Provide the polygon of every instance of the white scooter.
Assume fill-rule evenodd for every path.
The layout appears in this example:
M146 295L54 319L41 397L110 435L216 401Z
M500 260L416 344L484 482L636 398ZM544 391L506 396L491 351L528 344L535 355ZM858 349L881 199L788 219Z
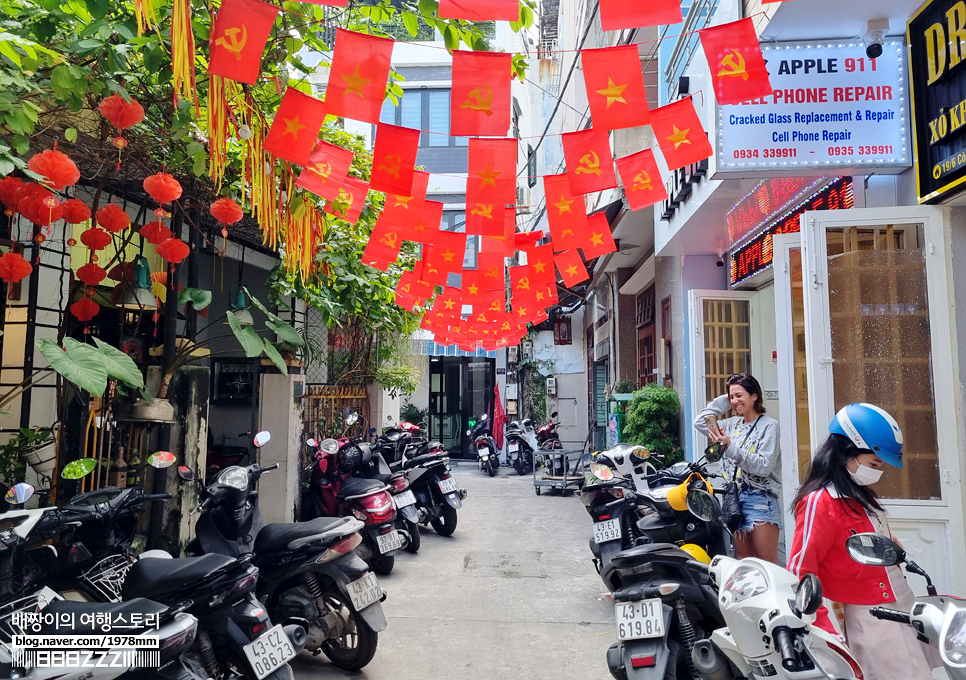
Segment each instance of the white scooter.
M906 571L925 577L927 584L927 597L918 597L909 613L883 607L870 608L870 614L880 619L911 625L916 631L920 640L939 649L941 658L949 677L953 680L966 680L966 601L948 596L938 596L937 591L927 573L907 557L903 549L887 537L874 533L860 533L849 537L846 542L847 549L853 560L865 565L889 567L904 563Z
M852 680L862 677L860 666L848 649L831 634L814 625L814 615L822 603L821 583L815 575L809 573L800 581L790 572L772 563L754 558L739 560L718 555L711 562L711 577L718 590L718 602L727 627L714 631L709 640L698 641L693 648L692 657L696 670L707 680L759 679L770 678L793 680L818 679Z

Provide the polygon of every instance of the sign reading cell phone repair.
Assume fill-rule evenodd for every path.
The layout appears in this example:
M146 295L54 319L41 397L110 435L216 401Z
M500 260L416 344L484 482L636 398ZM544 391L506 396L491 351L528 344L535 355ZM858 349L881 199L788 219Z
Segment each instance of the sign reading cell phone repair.
M774 93L758 100L718 107L717 170L713 178L844 174L899 173L912 165L904 43L898 40L886 40L881 57L868 59L863 42L781 43L761 45Z

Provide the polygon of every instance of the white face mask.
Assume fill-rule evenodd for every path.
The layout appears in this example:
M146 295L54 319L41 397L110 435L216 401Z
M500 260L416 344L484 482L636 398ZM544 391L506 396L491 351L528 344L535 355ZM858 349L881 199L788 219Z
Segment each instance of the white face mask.
M857 468L855 472L850 470L848 471L851 478L857 485L864 486L875 484L882 476L884 470L872 468L861 464L857 464Z

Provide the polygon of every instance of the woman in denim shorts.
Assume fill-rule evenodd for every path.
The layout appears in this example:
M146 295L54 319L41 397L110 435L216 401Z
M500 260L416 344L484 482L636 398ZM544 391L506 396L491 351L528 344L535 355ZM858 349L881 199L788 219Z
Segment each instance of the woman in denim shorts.
M744 520L735 533L735 543L738 558L755 557L777 563L781 511L778 496L779 431L777 421L766 414L760 384L752 375L742 373L731 376L727 381L728 393L713 400L696 416L694 427L713 442L719 442L723 445L722 462L726 472L736 477L739 483L739 501ZM736 414L731 418L720 419L730 409Z

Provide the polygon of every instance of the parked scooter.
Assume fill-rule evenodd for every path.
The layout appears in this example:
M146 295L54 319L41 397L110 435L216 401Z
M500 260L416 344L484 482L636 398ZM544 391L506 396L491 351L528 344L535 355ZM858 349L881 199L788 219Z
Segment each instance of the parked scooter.
M536 430L536 436L538 447L545 450L563 449L562 443L557 432L557 428L559 424L556 420L559 413L555 411L551 413L551 420Z
M307 633L306 648L316 654L323 651L337 667L355 671L368 664L375 654L379 632L387 626L380 602L386 597L367 565L352 552L362 541L363 522L352 517L318 518L308 522L263 524L258 505L257 484L262 474L278 466L245 465L225 468L201 492L201 515L196 527L196 538L188 549L198 554L218 554L237 557L251 553L254 566L258 568L257 596L265 604L272 619L283 623L305 625ZM178 468L182 479L193 480L194 476L188 468Z
M914 562L910 560L903 549L887 537L877 533L859 533L849 537L846 542L847 549L853 560L865 565L885 567L894 566L904 563L906 571L926 578L927 597L917 597L910 611L906 612L878 606L869 609L870 614L877 618L912 626L916 630L919 640L938 648L945 669L951 680L966 680L966 600L949 596L939 596L928 574Z
M452 475L448 457L439 442L429 442L424 449L422 445L417 449L407 449L405 457L400 466L405 472L410 484L410 490L416 498L415 508L419 522L424 525L431 524L436 533L442 536L451 536L457 527L457 510L462 507L462 502L467 496L467 492Z
M472 445L478 456L479 469L488 473L491 477L496 475L500 464L499 453L490 429L488 414L483 414L471 429L466 431L466 435L470 438Z
M822 602L821 582L814 574L808 574L800 581L790 572L770 562L754 558L738 560L723 555L712 559L711 572L725 625L694 645L692 659L697 670L708 680L729 680L741 678L773 678L789 680L820 679L852 680L862 677L861 669L849 650L832 635L811 623Z
M505 437L507 444L507 455L508 463L522 476L533 469L534 461L534 453L539 447L532 421L530 418L521 420L510 421L505 428Z

